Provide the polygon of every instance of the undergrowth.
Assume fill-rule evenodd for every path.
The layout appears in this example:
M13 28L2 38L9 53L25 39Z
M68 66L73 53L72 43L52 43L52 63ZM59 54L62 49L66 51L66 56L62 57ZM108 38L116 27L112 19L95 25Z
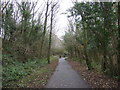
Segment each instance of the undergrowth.
M13 85L13 83L11 82L17 81L27 76L28 75L29 75L33 72L35 72L37 68L41 68L42 67L46 64L47 64L47 60L46 58L40 59L36 58L32 59L28 59L25 63L15 60L11 60L14 59L9 55L3 55L3 62L2 71L3 69L2 74L2 83L3 87L12 87ZM51 57L51 61L55 60L54 57Z

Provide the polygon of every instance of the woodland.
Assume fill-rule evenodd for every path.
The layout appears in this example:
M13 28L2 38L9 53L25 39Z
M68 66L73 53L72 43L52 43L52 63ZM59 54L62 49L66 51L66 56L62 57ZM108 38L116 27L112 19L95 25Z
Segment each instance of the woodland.
M120 80L120 27L119 29L120 21L120 3L114 2L76 2L78 1L73 2L73 6L66 11L66 15L68 19L68 30L65 30L65 34L61 41L64 48L60 49L54 48L53 42L56 37L54 31L56 28L56 16L59 10L59 2L56 2L47 0L44 4L44 8L42 7L37 8L37 2L19 2L15 1L10 1L4 2L4 1L0 3L1 8L0 12L1 18L0 18L2 22L0 26L1 30L2 48L2 83L3 87L22 87L12 83L17 81L29 75L33 72L35 68L40 68L49 64L55 60L54 55L62 55L71 58L76 61L86 64L89 71L90 70L95 69L115 79Z

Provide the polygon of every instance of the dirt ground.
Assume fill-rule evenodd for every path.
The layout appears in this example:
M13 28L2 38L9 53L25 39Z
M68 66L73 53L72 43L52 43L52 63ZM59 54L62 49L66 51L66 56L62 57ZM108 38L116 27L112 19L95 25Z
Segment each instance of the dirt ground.
M118 88L118 83L116 79L113 79L101 73L94 70L90 71L88 71L86 66L82 64L81 64L78 62L70 60L67 60L73 68L74 69L81 75L83 76L83 77L88 83L92 88Z

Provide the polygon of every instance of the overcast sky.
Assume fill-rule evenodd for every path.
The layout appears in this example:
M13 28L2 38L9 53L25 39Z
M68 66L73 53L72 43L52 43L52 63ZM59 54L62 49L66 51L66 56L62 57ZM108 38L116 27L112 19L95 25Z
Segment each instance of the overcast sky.
M56 34L60 39L65 33L65 29L66 31L68 23L67 19L67 15L63 14L60 13L65 13L66 11L67 10L74 5L72 3L73 0L59 0L59 2L60 6L59 10L60 8L59 13L58 15L57 13L57 17L55 18L57 18L57 22L56 23L57 27L56 30L57 28L56 32L57 30ZM45 1L48 1L46 0L38 0L40 1L36 0L17 0L18 2L25 1L30 1L34 2L38 1L37 7L39 7L43 5L44 5ZM93 1L91 0L77 0L78 2L85 1ZM7 0L0 0L3 1L9 1ZM58 1L58 0L54 0L54 1Z
M60 7L59 7L59 13L57 14L56 19L57 21L56 21L56 28L57 29L55 33L60 38L65 34L65 31L67 29L68 21L67 21L67 15L61 13L65 13L68 9L74 5L72 3L73 0L54 0L54 1L59 1ZM39 0L37 5L39 7L41 4L48 0ZM34 2L38 0L28 0L28 1L34 1ZM80 2L81 0L78 0ZM21 1L21 0L18 1ZM25 0L22 0L25 1ZM75 0L74 1L75 1Z
M69 22L67 21L67 15L61 13L65 13L67 9L67 10L74 5L72 4L72 0L59 0L60 7L59 7L59 13L57 14L56 19L57 21L56 21L56 28L57 29L55 34L60 38L65 34L65 31L67 29L67 23ZM40 0L38 3L40 5L41 1L44 1L44 0ZM58 0L54 0L54 1L58 1ZM45 0L46 1L46 0Z
M67 20L67 15L61 13L65 13L69 8L73 6L72 1L74 0L53 0L55 1L59 1L60 7L59 8L59 12L56 17L56 21L57 19L56 24L56 29L58 29L54 31L56 31L55 33L60 39L65 33L65 29L66 31L68 22ZM45 3L43 2L48 0L39 0L37 6L42 5L40 4ZM32 0L30 1L34 1L34 2L38 0ZM82 1L80 0L79 0L77 1Z
M67 30L67 25L68 25L67 15L61 13L65 13L68 9L73 6L73 4L72 1L75 1L75 0L54 0L54 1L59 1L60 4L60 8L59 8L60 10L59 10L59 14L57 14L57 22L56 22L57 23L57 29L59 30L56 32L56 34L61 39L62 36L65 34L65 31ZM91 1L91 0L77 0L78 2L81 2L81 1ZM40 0L41 2L42 0ZM43 1L44 1L44 0Z
M72 5L72 4L71 0L53 0L55 1L59 1L60 7L59 8L59 12L56 17L57 22L56 20L56 27L57 25L56 29L57 29L55 33L59 38L64 35L67 25L67 18L65 14L60 14L66 12L66 10L68 10ZM48 1L46 0L15 0L20 3L22 1L36 2L38 1L36 8L37 10L40 6L40 8L38 12L38 14L40 10L41 12L41 9L45 8L43 9L47 8L43 5L45 5L45 1ZM8 0L0 0L3 2L10 1ZM9 0L12 1L16 1L14 0ZM44 11L43 14L45 13ZM36 15L37 17L37 14Z
M59 29L57 33L56 31L57 36L60 38L61 38L61 36L65 34L65 30L67 29L67 25L68 21L67 20L67 16L64 14L60 14L62 13L65 13L67 9L68 10L71 6L72 8L72 4L71 0L62 0L60 3L60 12L58 13L60 13L57 17L58 19L57 18L57 23L59 28L57 29Z

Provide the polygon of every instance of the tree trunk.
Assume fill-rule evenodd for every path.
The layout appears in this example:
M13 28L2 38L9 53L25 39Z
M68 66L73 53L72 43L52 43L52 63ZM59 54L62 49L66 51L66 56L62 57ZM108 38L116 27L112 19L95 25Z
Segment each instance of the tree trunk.
M107 21L111 21L109 19L109 14L110 16L109 11L109 6L110 6L108 2L101 2L101 7L103 11L104 27L103 38L103 46L102 44L103 50L103 55L102 68L103 73L106 69L107 68L106 64L107 66L107 54L108 40L108 35L109 33L108 32L110 31L110 27L111 23Z
M84 34L84 52L86 63L89 71L90 69L91 71L91 63L88 57L87 50L87 32L85 28L85 24L83 20L83 24Z
M44 27L42 38L41 45L40 51L41 50L40 54L42 58L42 52L44 43L46 31L47 24L48 12L49 6L49 2L48 0L47 5L45 16Z
M120 9L120 2L118 2L118 48L117 46L118 54L118 59L117 57L118 64L118 73L119 79L118 80L120 83L120 11L119 13Z
M47 60L48 58L48 64L50 64L50 57L51 45L51 37L52 39L51 35L52 37L52 32L53 20L53 6L51 9L51 20L50 29L49 42L48 55Z

